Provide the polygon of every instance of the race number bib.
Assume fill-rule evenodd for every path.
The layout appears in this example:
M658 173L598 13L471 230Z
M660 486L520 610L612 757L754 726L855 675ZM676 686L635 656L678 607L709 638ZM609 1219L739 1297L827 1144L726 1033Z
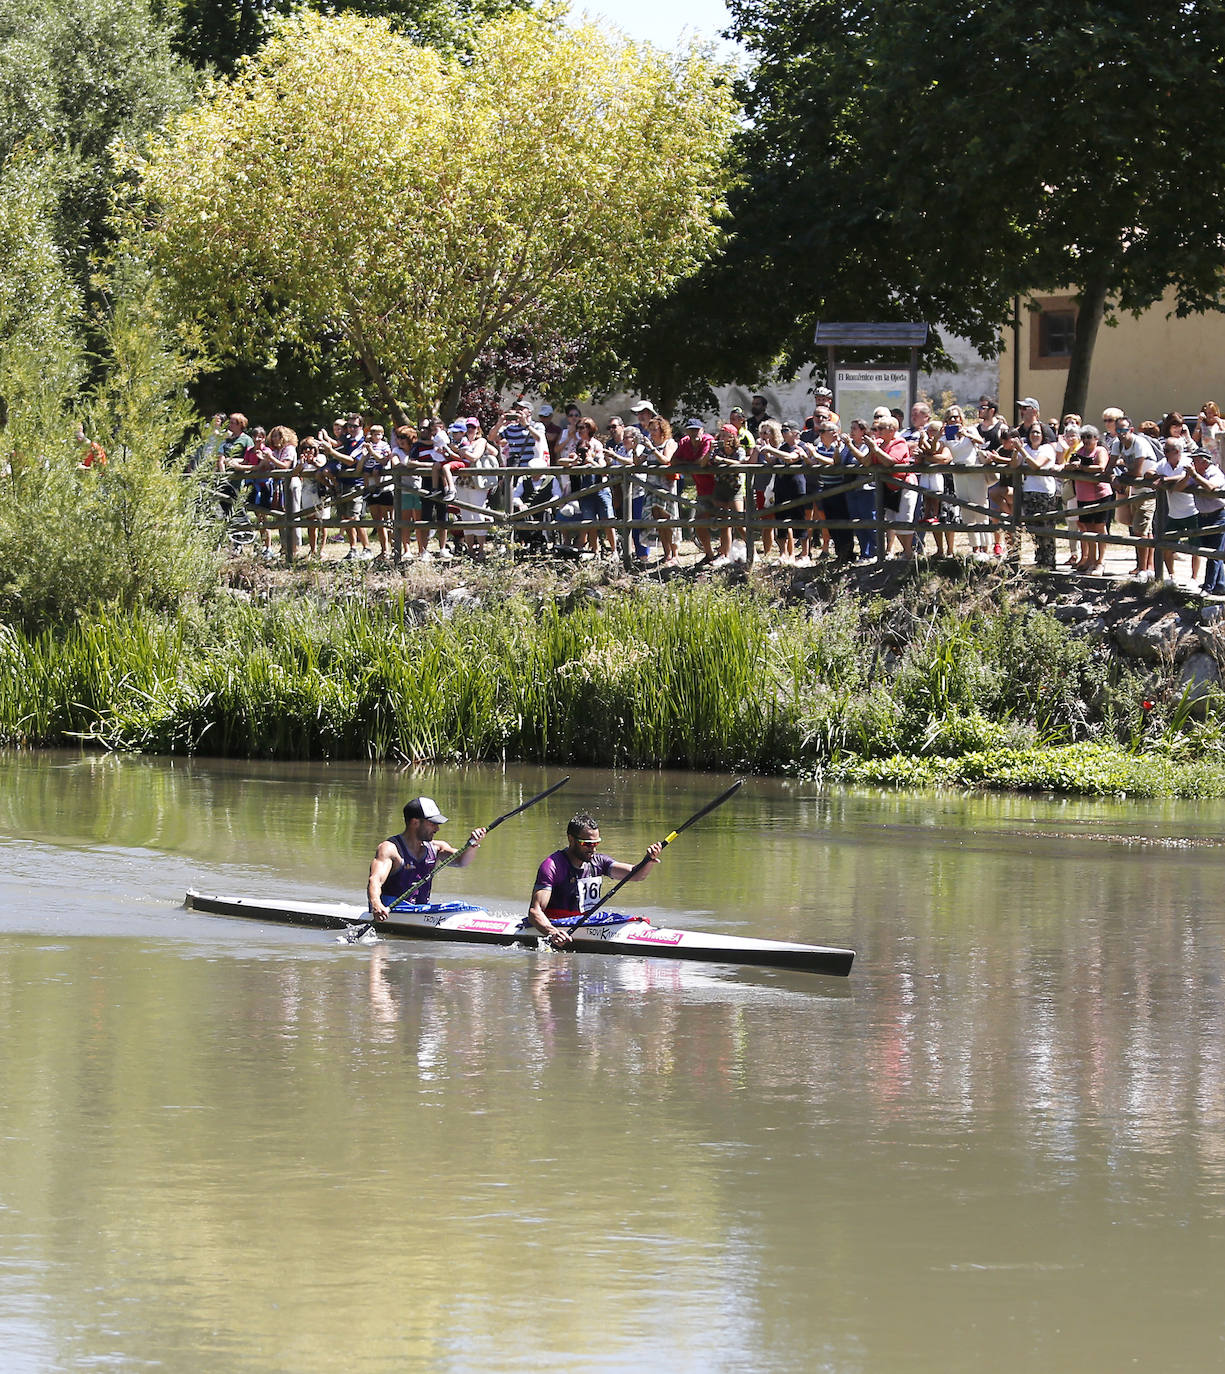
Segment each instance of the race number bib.
M602 881L599 876L578 880L579 910L585 914L599 903Z

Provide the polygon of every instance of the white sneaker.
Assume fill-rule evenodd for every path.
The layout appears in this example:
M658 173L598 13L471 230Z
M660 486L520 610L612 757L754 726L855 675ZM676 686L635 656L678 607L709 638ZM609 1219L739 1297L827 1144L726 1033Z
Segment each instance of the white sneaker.
M708 566L713 569L723 568L729 565L733 561L729 556L720 555L712 560Z
M440 561L445 562L449 562L454 560L454 556L450 550L444 548L437 556Z
M738 540L734 540L731 547L731 561L738 562L747 562L747 551L744 541Z

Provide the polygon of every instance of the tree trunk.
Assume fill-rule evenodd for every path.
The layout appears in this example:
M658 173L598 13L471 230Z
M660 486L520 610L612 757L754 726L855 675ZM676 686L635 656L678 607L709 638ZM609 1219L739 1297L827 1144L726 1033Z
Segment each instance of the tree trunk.
M392 392L388 380L359 332L351 331L350 336L359 360L376 390L385 407L393 425L398 426L406 422L407 416L399 402Z
M1066 381L1061 415L1078 414L1083 416L1096 340L1102 322L1107 295L1107 275L1099 272L1085 282L1081 290L1073 345Z
M441 403L442 418L449 420L455 419L466 376L466 373L457 373L448 381Z

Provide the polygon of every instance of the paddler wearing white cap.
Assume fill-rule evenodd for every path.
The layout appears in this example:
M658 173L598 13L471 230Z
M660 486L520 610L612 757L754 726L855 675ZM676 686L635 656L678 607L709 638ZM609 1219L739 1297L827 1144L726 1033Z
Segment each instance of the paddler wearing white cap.
M436 840L439 827L447 821L432 797L420 796L409 801L403 808L404 830L380 843L370 867L367 892L370 911L376 921L386 920L390 914L387 901L393 902L411 889L413 903L425 905L429 902L434 871L440 860L459 854L454 861L457 867L467 867L486 832L485 828L474 828L463 851L458 851L445 841Z

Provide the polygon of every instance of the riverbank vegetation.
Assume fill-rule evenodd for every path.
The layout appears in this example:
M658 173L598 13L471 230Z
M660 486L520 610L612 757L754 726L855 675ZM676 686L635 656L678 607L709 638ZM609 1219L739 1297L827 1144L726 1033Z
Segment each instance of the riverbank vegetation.
M1031 608L990 590L979 604L938 605L920 585L893 601L786 605L760 587L693 585L603 591L580 582L563 595L462 596L431 607L396 596L384 604L338 604L300 598L263 605L231 602L177 617L100 613L61 633L6 630L0 645L0 738L9 744L52 745L82 741L108 749L305 759L472 760L505 758L628 767L673 767L800 774L836 781L899 785L949 784L1093 794L1225 795L1225 734L1216 715L1195 722L1175 697Z

